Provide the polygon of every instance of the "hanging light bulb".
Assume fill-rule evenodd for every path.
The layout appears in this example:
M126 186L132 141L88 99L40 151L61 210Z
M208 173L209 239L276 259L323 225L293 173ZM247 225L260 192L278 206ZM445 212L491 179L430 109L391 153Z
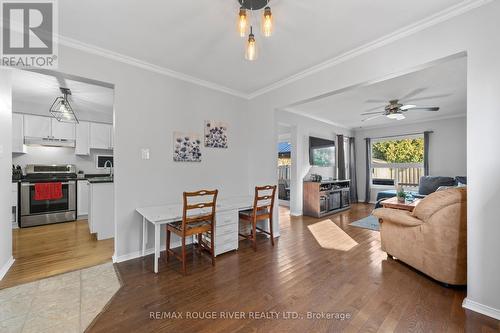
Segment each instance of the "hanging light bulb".
M252 61L256 60L257 56L257 47L255 37L253 33L253 29L251 25L250 27L250 32L246 46L245 59Z
M272 14L271 9L270 7L265 7L262 22L262 33L265 37L269 37L272 35L273 25L273 18Z
M238 28L239 33L240 37L245 37L248 23L247 18L247 12L245 8L241 7L239 11Z

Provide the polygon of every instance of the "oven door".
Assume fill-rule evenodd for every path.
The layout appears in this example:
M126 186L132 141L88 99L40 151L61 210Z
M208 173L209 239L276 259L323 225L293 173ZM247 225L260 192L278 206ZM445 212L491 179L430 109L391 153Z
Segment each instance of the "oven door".
M66 182L62 182L62 198L54 200L35 200L35 183L21 183L21 218L20 223L21 227L31 226L55 223L68 221L72 221L76 219L76 181L68 181Z

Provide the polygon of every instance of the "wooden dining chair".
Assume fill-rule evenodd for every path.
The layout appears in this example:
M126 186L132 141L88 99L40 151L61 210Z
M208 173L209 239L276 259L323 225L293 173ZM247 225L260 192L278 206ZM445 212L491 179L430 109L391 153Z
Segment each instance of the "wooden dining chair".
M257 230L270 236L272 245L274 246L273 225L273 213L275 194L277 186L266 185L261 187L255 187L255 191L253 207L251 210L240 211L239 215L240 221L241 221L251 224L251 233L247 235L239 233L240 236L250 240L255 251L257 250L256 237ZM257 223L263 220L269 220L269 232L258 227L257 228Z
M218 190L209 191L208 189L195 192L183 192L183 212L182 221L166 224L167 237L166 242L166 249L167 262L169 259L169 255L171 254L178 258L182 263L182 271L185 276L186 273L186 238L195 235L197 238L197 245L200 253L204 250L208 251L211 255L212 265L215 265L214 244L215 223L216 203ZM171 233L178 235L182 240L181 254L179 255L170 248ZM205 232L210 235L204 240L202 236ZM212 197L210 200L206 199L210 196Z

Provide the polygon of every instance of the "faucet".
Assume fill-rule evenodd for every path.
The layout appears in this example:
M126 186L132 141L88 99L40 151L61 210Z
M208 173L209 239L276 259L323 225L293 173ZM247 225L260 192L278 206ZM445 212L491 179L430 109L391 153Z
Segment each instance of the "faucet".
M110 160L106 160L105 165L104 163L104 168L109 167L110 177L112 180L113 178L113 165L111 161Z

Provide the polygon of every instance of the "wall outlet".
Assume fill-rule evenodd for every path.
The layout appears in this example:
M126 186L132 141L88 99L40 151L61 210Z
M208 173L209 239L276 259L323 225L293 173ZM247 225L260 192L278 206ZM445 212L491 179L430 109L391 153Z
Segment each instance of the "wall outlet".
M150 158L150 152L149 148L145 148L141 149L141 156L143 160L149 160Z

